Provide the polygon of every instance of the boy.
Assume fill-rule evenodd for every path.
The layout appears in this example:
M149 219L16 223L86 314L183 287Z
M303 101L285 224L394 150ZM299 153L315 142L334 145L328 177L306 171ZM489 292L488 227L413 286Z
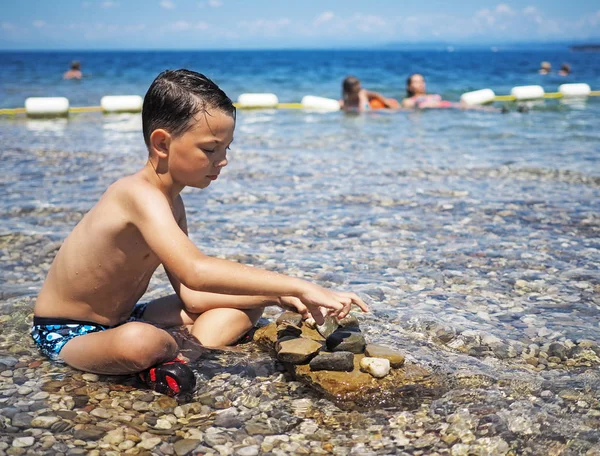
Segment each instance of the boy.
M51 359L64 362L77 369L102 374L137 374L157 391L172 395L191 392L195 384L192 371L177 358L178 348L173 337L153 324L166 327L184 324L204 346L220 346L234 343L254 326L266 305L279 305L321 322L326 311L343 318L354 303L367 312L367 306L355 294L330 291L307 281L203 255L187 237L186 213L180 193L186 186L205 188L216 179L227 162L226 153L234 137L235 109L231 101L217 85L201 74L186 70L164 71L154 80L145 96L142 115L144 139L149 152L148 162L141 170L112 184L94 207L82 219L65 241L53 262L35 305L32 335L40 350ZM145 304L136 304L145 292L152 275L160 264L164 266L176 294Z

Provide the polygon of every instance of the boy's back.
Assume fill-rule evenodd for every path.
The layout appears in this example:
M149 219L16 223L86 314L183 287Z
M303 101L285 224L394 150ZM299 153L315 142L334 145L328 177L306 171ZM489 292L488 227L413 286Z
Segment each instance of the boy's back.
M138 174L121 179L109 187L97 204L87 213L64 242L53 263L37 300L35 314L41 317L61 317L94 322L111 326L123 321L129 316L134 306L144 293L152 275L161 262L149 247L138 229L134 211L139 202L138 195L142 193L156 197L156 190ZM180 219L183 211L183 204L180 197L175 200Z

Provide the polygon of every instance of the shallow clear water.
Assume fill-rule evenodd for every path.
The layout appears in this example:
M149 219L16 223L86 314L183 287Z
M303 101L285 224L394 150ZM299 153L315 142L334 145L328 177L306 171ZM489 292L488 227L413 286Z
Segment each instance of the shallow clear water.
M407 113L370 113L360 116L289 111L240 111L229 165L210 189L184 191L191 236L203 252L311 279L327 286L356 291L370 303L373 312L360 320L368 340L407 350L409 360L443 371L456 386L431 409L449 407L464 393L477 403L493 403L504 417L553 416L564 430L579 423L588 409L557 409L540 402L540 392L571 389L596 398L600 379L595 364L550 362L543 368L525 363L522 353L547 350L550 343L559 342L570 349L585 339L600 342L600 268L600 103L592 98L583 106L569 106L551 100L523 115L512 106L509 114L469 111L434 111ZM142 167L146 158L139 115L82 114L63 120L0 119L4 171L0 176L0 276L3 307L25 296L34 296L61 241L111 182ZM158 274L147 297L169 293L166 277ZM507 386L524 394L508 401L504 393ZM467 392L474 377L485 393ZM80 104L94 102L81 96ZM599 404L587 399L594 411ZM538 399L523 400L528 393Z

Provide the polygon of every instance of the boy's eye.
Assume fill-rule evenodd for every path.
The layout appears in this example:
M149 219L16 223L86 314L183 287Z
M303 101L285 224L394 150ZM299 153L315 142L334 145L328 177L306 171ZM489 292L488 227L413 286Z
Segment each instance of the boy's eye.
M203 149L203 152L207 153L211 153L215 152L215 149L204 149L203 147L202 151Z

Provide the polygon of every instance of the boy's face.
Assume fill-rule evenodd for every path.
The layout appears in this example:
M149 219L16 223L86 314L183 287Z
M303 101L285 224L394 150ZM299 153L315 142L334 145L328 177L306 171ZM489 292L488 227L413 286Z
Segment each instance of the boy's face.
M219 110L208 110L204 112L199 112L192 121L191 127L182 135L172 138L169 147L169 170L174 181L184 186L190 186L198 188L206 188L213 181L217 179L223 167L227 165L227 151L233 139L235 120L232 116Z

